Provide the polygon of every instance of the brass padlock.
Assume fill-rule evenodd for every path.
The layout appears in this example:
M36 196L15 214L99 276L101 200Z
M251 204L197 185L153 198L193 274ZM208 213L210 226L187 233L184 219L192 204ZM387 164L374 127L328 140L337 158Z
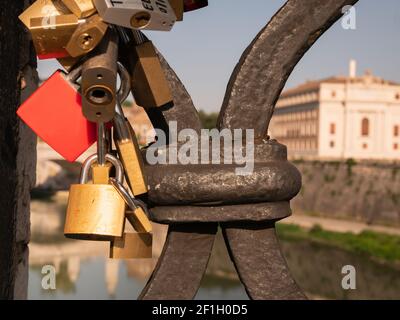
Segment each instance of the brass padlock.
M129 39L129 41L125 49L127 51L125 55L130 69L132 92L135 100L138 105L147 109L151 108L160 107L170 104L173 100L172 94L163 69L155 48L151 41L147 41L142 33L136 30L132 30L130 34L125 31Z
M83 63L81 84L82 98L82 110L85 117L90 121L100 123L105 123L111 121L114 117L115 113L116 97L118 46L118 36L114 29L108 28L107 33L97 48L91 53L89 58Z
M114 187L127 204L128 208L126 213L126 217L135 229L135 230L139 232L152 233L152 226L150 221L148 217L149 213L145 204L141 201L133 197L131 197L127 189L120 183L114 178L110 178L110 184L114 186ZM146 215L145 210L147 213Z
M136 135L128 120L122 115L118 111L114 118L115 138L115 143L119 157L124 167L125 174L130 188L135 196L147 193L148 191L147 183L144 172L144 163L142 158L137 140Z
M115 179L111 178L110 182L124 199L131 210L130 212L128 211L126 216L129 221L137 232L138 233L125 232L123 237L114 239L110 245L110 258L117 259L129 259L152 258L152 227L150 222L144 212L145 204L141 204L142 208L138 205L139 201L131 197L126 189ZM141 214L137 215L139 208L141 213L143 211L143 217ZM128 217L136 216L133 220Z
M108 184L110 176L111 169L112 167L111 163L107 163L103 165L98 164L100 163L96 163L91 166L92 178L92 183L95 184Z
M95 14L87 19L77 27L66 46L66 50L71 57L78 57L86 54L92 51L100 43L104 36L108 28L108 24L107 24L101 19L99 15Z
M73 12L78 18L85 18L90 16L96 12L96 8L94 7L93 2L92 0L62 0L65 6L69 8L69 10Z
M169 0L171 6L175 13L178 22L183 20L184 8L184 0Z
M127 232L120 238L115 238L110 244L110 259L147 259L152 258L152 233L133 233Z
M116 237L123 237L125 218L125 201L111 184L88 184L87 181L90 169L93 164L97 162L98 155L96 154L87 159L83 165L79 184L71 185L64 231L65 236L69 238L84 240L111 241ZM116 171L116 181L122 183L123 179L123 169L122 165L118 159L108 153L105 160L112 163Z
M30 31L32 36L32 40L36 50L37 55L39 59L60 58L67 57L69 56L65 48L74 32L80 23L79 19L67 8L58 0L41 0L35 2L19 16L20 19Z
M61 58L57 59L58 61L64 69L68 72L69 72L79 63L81 59L80 57L76 58L68 57L64 57L66 58Z
M19 15L19 18L29 30L30 28L30 23L32 18L43 18L43 24L50 20L54 17L73 13L59 0L40 0L34 2L26 9Z

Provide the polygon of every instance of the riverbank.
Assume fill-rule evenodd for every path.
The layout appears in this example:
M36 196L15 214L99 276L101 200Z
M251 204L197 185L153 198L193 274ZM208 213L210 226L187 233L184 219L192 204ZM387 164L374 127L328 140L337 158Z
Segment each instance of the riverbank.
M312 219L312 217L303 217L295 218L286 222L277 224L277 232L280 239L286 241L300 241L302 240L325 245L344 250L382 262L394 263L400 267L400 236L397 229L381 227L380 230L384 232L372 231L376 227L366 226L363 229L360 224L349 222L345 225L347 222L328 219ZM311 224L317 221L320 223Z

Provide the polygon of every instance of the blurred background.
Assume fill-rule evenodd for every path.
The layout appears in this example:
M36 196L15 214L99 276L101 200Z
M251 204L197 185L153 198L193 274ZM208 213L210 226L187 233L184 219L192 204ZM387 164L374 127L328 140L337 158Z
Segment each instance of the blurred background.
M303 188L292 204L294 216L278 224L277 230L284 254L294 278L311 299L400 299L400 179L398 158L400 154L400 69L398 61L400 42L396 41L400 24L400 3L395 0L380 1L361 1L356 6L356 29L344 29L339 20L303 58L291 76L279 101L270 129L271 137L288 146L289 155L303 175ZM45 144L38 141L37 185L32 194L32 237L30 248L29 299L135 299L147 281L161 252L166 233L165 226L155 225L154 258L149 260L116 261L108 259L108 247L105 243L67 240L62 236L69 185L76 182L81 163L67 163ZM190 13L168 33L147 32L147 36L155 43L179 76L192 96L205 128L213 128L224 96L227 82L243 51L285 1L277 0L269 1L257 0L247 1L211 0L208 8ZM247 299L219 234L208 269L197 298L218 299ZM142 145L155 135L146 114L130 99L123 105ZM354 265L357 271L357 290L344 291L341 285L342 277L341 270L344 265ZM42 266L47 264L55 265L57 273L57 290L42 290ZM54 60L39 60L39 77L44 80L61 66ZM95 153L92 148L77 161L81 161L89 154Z

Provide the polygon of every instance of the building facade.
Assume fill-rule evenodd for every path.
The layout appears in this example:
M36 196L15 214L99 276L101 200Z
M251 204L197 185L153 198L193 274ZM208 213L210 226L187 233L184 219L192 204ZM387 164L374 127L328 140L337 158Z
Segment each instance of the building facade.
M352 60L349 77L333 77L318 81L311 81L283 92L276 106L275 113L270 126L270 136L288 146L288 153L291 158L318 159L373 159L392 160L400 158L400 85L396 83L374 76L369 72L358 78L355 73L355 62Z

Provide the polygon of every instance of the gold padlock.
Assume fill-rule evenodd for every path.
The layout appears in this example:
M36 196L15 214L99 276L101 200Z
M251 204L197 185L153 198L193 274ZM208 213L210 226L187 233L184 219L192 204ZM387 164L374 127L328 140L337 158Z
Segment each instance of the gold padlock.
M147 259L152 258L152 233L133 233L127 232L120 238L115 238L110 244L110 259Z
M184 1L182 0L169 0L170 4L174 11L178 22L183 20L184 8Z
M90 53L90 57L83 63L81 84L82 98L82 110L85 117L90 121L100 123L105 123L110 121L114 118L115 112L117 75L118 45L118 36L114 29L108 28L105 36L97 48Z
M138 233L125 232L123 237L114 239L110 245L110 258L117 259L129 259L148 258L152 258L152 228L151 223L141 207L135 204L139 202L139 200L133 200L128 191L115 179L111 177L110 182L113 185L120 195L126 202L131 211L127 211L126 216L129 221L137 232ZM141 206L145 207L144 202ZM140 212L144 213L142 216Z
M29 30L30 29L31 23L31 18L43 18L43 24L46 24L46 22L51 20L53 17L71 14L73 13L59 0L40 0L36 1L19 15L19 18Z
M133 197L131 197L127 189L120 183L114 178L110 178L110 184L114 186L114 187L126 203L129 209L126 212L126 217L135 229L135 230L139 232L150 233L152 232L152 226L150 221L143 208L146 208L146 205L141 201Z
M111 241L116 237L123 237L125 218L125 201L111 184L87 184L88 175L92 165L97 162L98 155L96 154L87 159L83 165L79 184L71 185L64 231L66 237L75 239L86 240ZM122 165L118 159L107 153L106 161L111 162L115 168L116 172L116 181L123 182L123 169Z
M127 33L129 41L126 46L125 50L127 51L125 55L129 60L127 63L130 69L132 92L136 102L138 105L147 109L165 106L173 101L172 94L158 55L152 42L145 39L143 34L137 30L131 30L132 39Z
M93 50L101 41L106 33L108 26L100 17L98 14L88 17L84 22L79 25L72 35L66 47L66 51L68 52L71 57L78 57L86 54Z
M150 221L144 211L141 207L137 207L133 210L127 210L125 214L127 219L130 223L135 229L137 231L143 233L151 233L152 231L152 225Z
M19 16L20 20L25 24L30 31L32 36L32 40L36 50L39 59L60 58L67 57L68 54L65 48L70 39L80 22L78 18L64 6L62 2L55 0L41 0L34 3Z
M69 73L78 63L81 59L80 57L76 58L68 57L64 57L66 58L61 58L57 59L58 61L65 70Z
M96 12L97 11L93 4L92 0L62 0L65 6L69 8L69 10L73 12L78 18L85 18L90 16Z
M123 165L127 181L130 188L135 196L147 193L148 191L147 183L144 172L144 164L135 133L128 120L118 111L114 118L115 138L115 143L119 157ZM118 105L120 107L119 102Z
M105 163L107 164L101 165L98 163L96 163L91 166L92 178L92 183L95 184L101 184L99 185L108 184L109 182L110 174L112 166L110 162Z

